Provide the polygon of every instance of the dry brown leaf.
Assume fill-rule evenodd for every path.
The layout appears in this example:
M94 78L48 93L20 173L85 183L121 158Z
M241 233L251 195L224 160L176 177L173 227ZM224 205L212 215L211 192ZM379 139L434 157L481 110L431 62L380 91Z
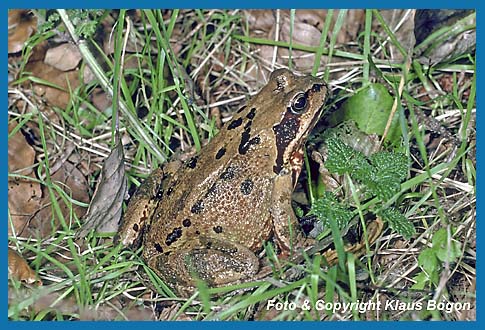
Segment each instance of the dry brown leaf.
M80 310L80 320L87 321L101 321L103 320L108 321L117 320L140 321L155 321L155 319L153 311L143 305L130 305L129 309L123 307L118 296L114 298L110 300L110 305L101 305L96 307L92 306ZM123 315L120 315L121 311Z
M20 254L15 251L9 247L8 250L8 270L9 276L17 280L30 284L42 285L42 282L38 278L36 274L30 267Z
M24 175L31 176L32 180L16 178L9 178L8 185L8 205L12 222L12 226L9 225L9 233L11 236L14 229L16 235L25 237L38 236L44 237L50 233L52 229L52 211L50 206L51 200L46 187L43 187L38 183L34 181L35 177L33 172L33 168L19 172ZM73 199L86 203L89 201L89 187L85 176L74 165L66 161L51 176L52 181L59 184ZM34 163L35 152L27 142L19 131L9 139L9 173L29 167L33 167ZM71 210L61 198L57 198L64 217L69 217ZM73 210L78 217L82 217L86 209L77 205L73 205ZM15 127L15 123L9 126L9 132Z
M100 88L95 88L91 94L91 101L94 107L95 106L99 111L103 112L112 105L112 101L110 97Z
M8 226L8 234L12 235L14 231L17 236L30 236L30 230L27 234L25 230L28 225L31 218L41 207L41 203L40 199L42 194L40 185L32 181L11 179L8 183L8 207L12 224Z
M79 311L79 307L74 296L65 297L60 299L61 292L52 292L52 288L47 285L36 289L35 292L26 288L17 289L9 286L8 297L8 302L10 306L17 305L32 297L33 293L36 297L26 310L20 312L21 316L24 313L28 313L36 314L42 311L51 310L55 309L56 312L66 315L78 313Z
M272 10L246 10L244 11L249 26L249 30L253 33L261 33L265 35L274 27L275 21L275 12Z
M61 89L35 83L34 86L34 91L37 95L42 96L44 100L50 104L58 107L62 109L66 108L70 98L69 89L73 90L79 86L78 73L76 70L67 72L63 72L51 66L40 61L31 62L26 65L26 71L32 72L32 76L45 80L60 87Z
M55 173L50 176L53 183L59 185L74 200L84 203L88 203L89 199L89 186L85 177L78 168L69 162L65 162ZM52 215L51 198L46 187L43 187L43 197L41 201L42 207L33 216L29 224L28 230L31 234L40 235L44 237L48 236L54 228L52 226ZM56 198L63 215L66 219L70 219L71 209L56 192ZM72 204L72 210L79 219L85 214L86 208L78 205ZM58 227L57 216L53 226Z
M414 54L422 64L439 63L452 59L464 54L470 54L474 52L476 48L476 28L472 28L476 25L476 15L473 9L462 10L456 9L423 9L415 11L414 24L414 31L411 31L411 35L416 36L416 41L417 47ZM422 43L428 36L446 27L452 29L440 36L441 41L437 46L434 42L431 46L423 47Z
M51 198L46 187L42 186L30 181L13 180L9 180L9 208L13 226L17 236L28 237L37 237L39 238L48 236L54 228L58 226L58 221L52 222L52 215ZM89 202L89 186L84 176L75 166L66 161L63 166L51 176L53 183L57 184L75 200L85 203ZM71 215L71 209L59 195L55 192L62 213L65 218L69 219ZM79 219L84 215L86 208L73 204L72 210ZM9 227L9 234L12 234L10 226Z
M8 183L8 205L13 226L8 225L8 234L12 235L12 226L14 231L18 234L22 233L32 215L39 209L42 193L40 185L32 180L16 178L9 178ZM34 179L33 167L35 159L35 151L27 142L23 134L18 131L8 140L8 165L9 173L14 173L32 177ZM9 133L16 127L16 123L9 123Z
M77 46L69 43L65 43L53 48L48 49L45 56L44 62L49 65L59 70L64 71L68 71L76 68L80 62L82 58Z
M193 321L193 319L185 313L182 313L175 318L175 317L179 311L182 305L179 303L175 303L177 304L172 304L164 307L161 312L158 319L160 320L173 321Z
M26 176L31 175L33 171L32 166L35 160L35 152L33 148L28 144L25 138L21 132L17 131L13 136L9 138L8 143L8 169L9 173L15 172L17 174ZM8 128L8 133L12 132L18 125L14 122L10 122Z
M291 37L292 41L297 44L318 47L320 41L321 35L328 11L326 10L296 10L295 15L295 19ZM273 40L275 39L276 25L276 12L273 10L246 10L244 12L248 21L250 34L251 36ZM364 10L349 10L346 14L345 21L337 37L337 44L347 44L355 41L364 24L365 14ZM306 71L312 68L315 61L314 55L307 52L292 50L292 59L295 69L302 71ZM290 10L280 10L280 34L278 40L288 42L290 42ZM274 55L274 46L257 45L259 50L258 54L269 63L271 63ZM288 65L287 61L289 54L289 50L283 47L279 47L277 56L278 62L283 65ZM328 42L338 15L339 11L335 10L332 17L329 34L327 37ZM326 57L321 60L322 67L327 62ZM257 72L251 72L252 77ZM255 77L257 81L262 77Z
M37 23L37 18L31 14L29 10L10 10L8 13L8 53L16 53L21 51L29 37L36 31Z
M84 237L92 230L99 232L115 232L117 231L122 212L122 204L125 195L127 184L124 165L124 159L123 146L117 133L117 144L104 163L102 168L101 177L91 202L82 227L77 234L78 237Z
M413 48L415 44L415 39L413 30L414 28L414 23L413 19L407 19L403 22L401 22L405 14L409 14L407 9L395 9L391 10L381 10L380 12L384 20L389 26L393 31L397 25L401 23L400 28L396 30L394 34L396 38L399 42L402 47L406 50ZM389 43L386 48L388 48L390 58L397 61L401 61L405 58L403 55L393 43ZM387 35L381 27L379 26L377 20L373 24L373 31L381 31L383 36L387 37Z

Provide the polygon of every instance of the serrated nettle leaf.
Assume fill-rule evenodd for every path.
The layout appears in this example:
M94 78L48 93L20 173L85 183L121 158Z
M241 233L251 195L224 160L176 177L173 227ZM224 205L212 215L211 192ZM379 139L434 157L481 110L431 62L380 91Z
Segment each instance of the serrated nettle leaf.
M387 201L388 200L394 195L394 191L389 188L388 186L384 185L380 185L379 182L374 182L373 184L368 186L370 191L376 196L383 201Z
M341 174L348 172L352 169L352 164L351 160L353 159L356 152L351 148L338 139L334 138L327 139L328 158L325 165L330 172Z
M413 224L401 213L396 209L390 208L381 211L380 214L384 220L388 222L390 228L395 231L401 235L406 239L410 239L412 237L416 234L416 230Z
M405 154L399 153L394 153L382 151L370 156L370 160L372 165L376 167L378 173L385 175L394 177L400 181L406 178L408 170L408 159Z
M351 176L352 176L359 180L364 181L366 178L374 176L374 168L370 165L368 161L362 153L357 152L351 163Z
M375 182L376 191L375 191L377 196L383 201L387 201L392 198L395 194L399 192L400 188L400 184L394 180L386 178L384 179L380 179Z
M308 215L314 215L321 221L324 228L328 227L330 225L330 221L336 221L340 229L347 225L351 218L352 214L348 208L344 205L338 202L335 196L331 192L326 192L324 196L314 202Z

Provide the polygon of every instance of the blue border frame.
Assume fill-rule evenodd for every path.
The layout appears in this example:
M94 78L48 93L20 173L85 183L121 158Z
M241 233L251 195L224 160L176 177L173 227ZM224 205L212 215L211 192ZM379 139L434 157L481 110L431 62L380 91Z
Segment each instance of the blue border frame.
M79 3L72 3L56 0L48 0L43 2L28 0L19 0L9 3L2 1L1 6L5 8L1 13L7 23L7 9L14 8L153 8L161 7L168 8L227 8L228 5L242 8L335 8L336 3L341 8L438 8L442 9L461 8L477 8L477 22L481 22L481 10L482 4L478 1L435 0L407 1L377 1L373 0L359 1L342 0L338 2L307 0L294 1L282 0L274 0L263 2L256 0L247 0L237 3L218 0L206 1L182 0L175 1L171 0L159 2L141 0L137 1L120 0L116 1L101 1L86 0ZM231 329L268 328L269 322L165 322L161 323L121 322L38 322L34 324L30 322L14 322L8 321L6 316L1 322L3 328L28 329L34 327L41 329L59 329L66 327L82 328L95 327L118 328L147 327L165 327L187 329L195 326L201 329L209 329L230 327ZM271 325L286 329L294 328L319 329L325 326L359 328L364 324L352 322L290 322L272 322ZM458 329L483 326L480 310L481 305L477 298L477 322L471 322L418 322L413 322L412 327L422 328L452 327ZM1 120L0 124L4 133L0 138L0 143L4 152L4 156L0 158L0 170L7 185L8 158L7 127L8 120ZM477 111L477 170L483 162L480 151L482 146L480 131L484 130L481 117ZM410 327L408 322L375 322L367 322L365 326L376 328L395 327ZM2 308L6 313L8 309L7 269L4 268L2 279L4 284L2 304ZM8 60L7 43L7 24L3 23L2 27L4 63L6 69ZM6 218L8 192L5 188L0 192L3 196L1 200ZM3 264L7 264L7 250L5 247L0 253ZM477 55L481 50L481 34L477 33ZM479 87L480 81L477 76L477 106L480 99ZM477 205L477 218L483 211L478 198ZM481 289L483 281L477 275L477 288ZM0 82L7 88L7 73ZM477 172L477 188L480 187L481 176ZM482 229L477 221L477 237ZM3 226L3 232L7 237L7 226ZM481 71L477 62L477 72ZM481 268L477 262L477 272ZM480 197L479 190L476 198ZM481 246L477 243L477 249Z
M284 0L272 0L263 2L259 0L248 0L230 3L226 0L211 0L207 1L183 0L150 1L142 0L138 1L126 0L114 1L110 0L101 2L94 0L85 0L79 3L72 3L60 0L35 1L29 0L18 0L13 3L1 3L8 8L111 8L332 8L336 9L341 8L386 8L393 9L397 8L440 9L454 9L475 8L479 7L479 1L463 0L465 1L447 0L438 1L436 0L425 0L419 1L415 0L403 1L404 0L390 1L364 0L365 1L348 0L332 1L302 0L298 1Z

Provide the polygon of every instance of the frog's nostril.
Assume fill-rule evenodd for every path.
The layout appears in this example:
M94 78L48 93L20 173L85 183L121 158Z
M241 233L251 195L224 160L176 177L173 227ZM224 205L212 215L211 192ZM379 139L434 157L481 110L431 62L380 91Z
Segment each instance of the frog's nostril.
M323 85L321 84L314 84L312 87L312 91L315 92L319 92L321 89Z

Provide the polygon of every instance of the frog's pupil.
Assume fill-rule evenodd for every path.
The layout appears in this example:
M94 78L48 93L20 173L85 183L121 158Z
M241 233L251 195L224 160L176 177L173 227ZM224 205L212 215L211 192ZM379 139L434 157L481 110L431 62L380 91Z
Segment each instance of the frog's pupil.
M303 97L299 97L295 103L295 108L300 109L304 108L306 104L306 99Z
M306 94L298 94L295 98L292 104L292 110L295 112L299 113L306 109L307 103L307 101Z

